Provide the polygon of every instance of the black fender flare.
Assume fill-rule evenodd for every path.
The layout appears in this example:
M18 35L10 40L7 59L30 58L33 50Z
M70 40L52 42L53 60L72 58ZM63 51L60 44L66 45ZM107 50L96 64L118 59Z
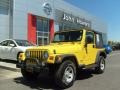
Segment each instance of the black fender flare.
M97 53L95 63L98 64L99 60L99 56L103 56L105 59L107 56L107 55L105 51L100 51L98 52Z
M73 54L63 54L61 55L57 55L55 58L55 64L60 64L66 60L67 59L69 59L73 61L76 65L77 66L78 66L78 62L76 56ZM59 59L60 57L60 61Z
M16 60L17 59L18 61L18 57L20 53L25 53L23 51L19 51L17 54Z

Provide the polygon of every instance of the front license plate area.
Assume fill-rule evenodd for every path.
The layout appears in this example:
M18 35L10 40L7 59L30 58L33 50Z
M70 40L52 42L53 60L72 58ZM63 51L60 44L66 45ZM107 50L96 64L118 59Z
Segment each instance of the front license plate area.
M35 66L36 68L37 64L36 60L29 59L27 60L26 61L26 70L29 72L33 72Z
M26 62L26 66L29 67L33 67L37 65L37 62L34 60L27 60Z

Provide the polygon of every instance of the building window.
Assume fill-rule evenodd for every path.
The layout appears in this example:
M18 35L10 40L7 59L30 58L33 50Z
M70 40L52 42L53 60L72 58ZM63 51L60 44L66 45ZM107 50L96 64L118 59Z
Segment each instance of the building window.
M37 17L37 33L36 31L37 35L37 45L45 45L49 44L49 19L41 17Z

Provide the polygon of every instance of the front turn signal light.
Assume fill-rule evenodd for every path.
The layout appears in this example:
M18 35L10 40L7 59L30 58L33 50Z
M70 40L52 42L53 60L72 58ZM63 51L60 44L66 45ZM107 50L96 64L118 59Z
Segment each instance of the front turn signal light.
M18 59L22 61L26 60L25 59L25 53L19 53Z

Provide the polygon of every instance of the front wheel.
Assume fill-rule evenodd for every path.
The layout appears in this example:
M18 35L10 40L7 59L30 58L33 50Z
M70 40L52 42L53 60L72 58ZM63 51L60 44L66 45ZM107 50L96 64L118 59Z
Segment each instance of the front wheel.
M105 69L105 60L103 56L101 56L100 55L99 60L97 67L95 69L95 73L102 74L100 73L104 73Z
M76 76L76 66L75 65L72 61L68 60L66 61L64 61L58 68L55 74L55 81L58 86L62 88L66 88L72 86L75 80Z

